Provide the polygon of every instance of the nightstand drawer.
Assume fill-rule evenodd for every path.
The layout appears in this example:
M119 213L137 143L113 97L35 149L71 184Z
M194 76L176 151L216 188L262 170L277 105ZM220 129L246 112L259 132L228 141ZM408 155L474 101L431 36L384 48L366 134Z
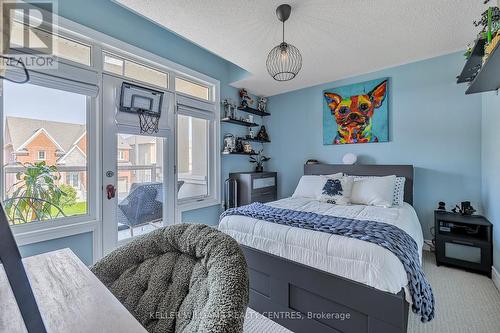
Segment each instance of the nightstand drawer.
M258 194L253 195L252 198L253 202L259 202L264 203L268 202L275 201L277 200L276 191L271 191L273 192L270 192Z
M254 172L243 172L241 173L230 173L230 178L237 180L238 206L246 205L255 202L261 202L263 203L277 200L277 172L262 172L258 173Z
M253 190L255 190L270 187L275 187L276 183L276 178L273 176L269 177L257 178L255 178L252 180Z

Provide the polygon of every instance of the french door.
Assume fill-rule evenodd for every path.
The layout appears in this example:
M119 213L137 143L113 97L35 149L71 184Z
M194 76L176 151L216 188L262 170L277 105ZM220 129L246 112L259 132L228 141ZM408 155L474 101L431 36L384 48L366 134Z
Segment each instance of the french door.
M175 149L174 142L174 97L171 92L163 91L162 117L167 117L158 133L149 134L141 134L139 126L139 117L136 124L125 126L117 122L121 89L123 79L109 75L104 74L102 89L102 124L103 152L102 156L103 184L102 198L103 206L103 251L104 255L121 245L137 237L169 224L174 224L175 212L176 190L174 168Z

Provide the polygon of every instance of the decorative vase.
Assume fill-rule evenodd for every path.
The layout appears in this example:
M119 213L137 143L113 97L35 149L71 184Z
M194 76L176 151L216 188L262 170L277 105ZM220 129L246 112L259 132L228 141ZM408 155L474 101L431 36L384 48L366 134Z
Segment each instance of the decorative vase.
M261 165L259 166L258 164L255 168L255 172L261 172L265 171L263 170L263 166Z

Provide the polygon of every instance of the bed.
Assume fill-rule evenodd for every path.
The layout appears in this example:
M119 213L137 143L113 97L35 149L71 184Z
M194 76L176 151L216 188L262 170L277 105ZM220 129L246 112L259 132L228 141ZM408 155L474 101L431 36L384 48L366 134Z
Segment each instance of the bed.
M387 250L375 244L352 238L277 224L243 216L226 216L220 222L219 229L234 237L241 245L248 264L250 276L250 307L295 332L358 332L376 333L406 332L410 299L406 286L408 282L405 271L399 259ZM413 167L408 165L335 165L318 164L305 166L304 173L308 175L323 175L343 172L350 175L371 176L398 175L405 178L405 204L396 208L385 208L359 205L339 206L302 198L288 198L267 204L276 207L363 220L373 220L396 225L410 235L416 242L420 254L423 243L422 231L413 207Z

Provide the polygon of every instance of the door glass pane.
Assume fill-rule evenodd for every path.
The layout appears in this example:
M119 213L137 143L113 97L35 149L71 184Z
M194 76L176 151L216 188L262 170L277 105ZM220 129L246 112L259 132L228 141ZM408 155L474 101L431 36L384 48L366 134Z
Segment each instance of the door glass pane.
M19 224L87 214L87 154L88 150L87 139L87 97L79 94L28 84L19 85L4 81L3 107L4 111L4 127L3 131L4 143L3 151L4 165L3 171L4 187L2 195L9 219L11 224Z
M117 158L118 167L116 195L118 199L117 215L118 221L118 241L123 240L130 237L146 233L162 227L163 205L164 200L163 171L163 151L164 139L156 137L124 134L118 134L117 141Z
M191 116L179 115L178 120L178 175L179 185L178 199L186 199L196 197L208 196L208 131L209 121L205 119L197 118Z

